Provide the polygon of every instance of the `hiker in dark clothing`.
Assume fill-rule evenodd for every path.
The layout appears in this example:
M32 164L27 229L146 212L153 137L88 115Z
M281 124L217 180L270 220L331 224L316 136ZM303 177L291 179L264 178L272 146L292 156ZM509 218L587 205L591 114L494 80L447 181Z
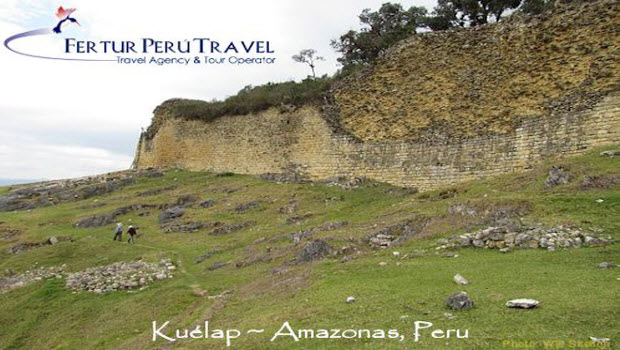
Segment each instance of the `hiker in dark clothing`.
M116 227L115 230L115 235L113 240L123 241L122 240L122 236L123 228L122 223L118 222Z
M134 244L134 237L137 233L136 229L131 225L130 225L128 229L127 233L129 237L128 239L128 243Z

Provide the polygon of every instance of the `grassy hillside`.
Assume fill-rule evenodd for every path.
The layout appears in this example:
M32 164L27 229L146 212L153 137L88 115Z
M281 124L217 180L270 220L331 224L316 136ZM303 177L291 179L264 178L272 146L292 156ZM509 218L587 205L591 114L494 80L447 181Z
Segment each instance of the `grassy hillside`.
M605 180L620 176L620 158L601 158L596 150L582 157L548 161L530 172L489 179L426 193L412 193L406 189L366 182L351 190L325 184L281 184L249 176L168 170L161 178L140 178L135 183L105 195L24 211L0 212L0 271L11 270L18 274L37 266L65 266L68 272L120 261L171 259L178 266L173 278L149 284L147 288L101 294L68 291L64 278L43 280L0 294L0 349L220 349L226 346L221 339L182 340L172 346L162 340L152 343L152 321L171 321L168 333L209 320L212 328L265 329L265 333L240 337L232 342L232 349L494 349L519 347L504 341L530 341L542 348L540 341L587 341L590 336L609 337L619 342L620 298L620 269L599 269L598 264L605 261L619 263L620 244L548 252L544 250L518 250L505 254L493 249L463 248L448 253L435 250L439 239L493 225L505 215L524 224L574 225L620 239L620 184ZM192 232L163 233L158 220L158 208L120 215L120 222L139 226L142 234L135 245L113 241L113 224L98 228L77 228L73 223L91 215L101 215L131 204L172 204L181 196L190 194L215 201L213 206L187 205L185 214L177 222L224 223ZM291 339L268 340L286 320L295 328L398 329L406 340L325 339L303 340L296 344ZM372 233L410 219L420 229L407 241L385 249L372 248L366 240ZM412 338L414 320L434 322L434 328L469 330L470 339L433 339L426 329L417 344ZM318 262L294 262L296 256L308 243L322 237L336 252ZM464 289L476 302L473 310L453 311L446 307L443 299ZM570 183L544 190L544 182L551 165L564 165L571 177ZM38 242L53 236L70 236L74 239L11 254L6 250L21 242ZM504 302L520 297L540 300L540 307L532 310L507 309ZM295 244L289 235L328 223L349 223L330 230L324 226ZM214 226L249 223L238 231L213 236ZM458 204L477 209L479 214L465 215L449 210ZM451 277L458 272L472 281L468 286L455 285ZM597 186L583 186L583 176L599 176ZM164 188L158 195L136 195L146 191ZM212 254L198 264L196 259L208 252ZM350 295L356 298L355 303L344 303Z

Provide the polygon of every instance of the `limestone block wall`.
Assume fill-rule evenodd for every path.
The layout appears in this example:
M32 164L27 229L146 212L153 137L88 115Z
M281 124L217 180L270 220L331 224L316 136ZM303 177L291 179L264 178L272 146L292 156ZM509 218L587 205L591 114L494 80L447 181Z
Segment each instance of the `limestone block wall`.
M360 142L349 136L334 133L317 108L309 107L285 113L272 109L258 114L243 116L225 116L209 123L162 117L163 121L156 134L150 139L142 135L134 163L138 167L176 166L191 170L204 170L216 172L232 172L248 174L277 173L295 170L316 181L338 175L363 176L379 181L404 186L414 186L426 190L456 183L509 172L526 170L547 156L570 156L604 145L620 144L620 92L614 92L601 99L593 108L578 112L558 113L522 121L515 130L507 134L484 136L439 143L402 141Z

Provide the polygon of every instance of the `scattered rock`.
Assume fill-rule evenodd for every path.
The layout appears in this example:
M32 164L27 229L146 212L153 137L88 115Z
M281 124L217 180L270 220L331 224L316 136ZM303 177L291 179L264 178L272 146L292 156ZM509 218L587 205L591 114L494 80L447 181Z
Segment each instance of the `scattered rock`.
M164 233L181 232L195 232L199 230L204 228L211 227L216 224L213 224L200 221L195 222L191 222L183 224L175 222L168 223L161 226L160 227Z
M611 341L611 339L609 338L602 338L590 336L589 339L596 344L599 343L610 343Z
M444 313L443 315L445 319L450 320L458 319L456 318L458 317L450 313Z
M529 309L537 307L539 303L539 301L532 299L515 299L507 302L506 301L506 306L510 308Z
M89 210L101 207L107 205L107 203L103 202L99 202L96 198L94 201L96 202L92 203L79 207L79 209L84 210Z
M9 273L5 272L6 278L0 278L0 294L11 290L17 288L25 286L31 283L45 279L56 278L62 278L64 266L52 266L50 267L39 267L35 269L26 271L25 273L17 275L12 270Z
M568 171L562 166L553 166L549 172L549 174L545 182L545 189L549 189L562 184L566 184L570 182L570 177Z
M53 245L63 241L69 241L73 242L73 238L70 236L53 236L49 238L40 242L25 242L19 243L13 246L6 251L11 254L16 254L29 249L41 247L48 245Z
M466 292L460 292L455 294L454 294L446 299L446 303L451 309L456 310L460 310L469 309L473 307L474 303L472 299L468 296Z
M185 207L194 204L200 200L199 196L189 194L191 195L182 195L178 197L176 205L180 207Z
M440 253L440 256L446 258L457 258L459 255L457 253L448 251L446 252L444 252Z
M286 219L286 224L297 224L310 218L314 216L314 214L310 213L306 213L306 214L290 217Z
M135 196L141 197L148 196L152 196L160 194L164 192L173 190L179 187L177 186L179 185L173 185L169 186L160 188L152 189L142 192L138 192Z
M120 190L122 188L135 182L135 178L144 177L151 177L161 173L156 170L142 170L133 170L72 179L49 181L15 186L9 193L0 196L0 211L27 210L67 202L82 200L103 195Z
M302 240L311 236L315 233L322 231L329 231L337 229L342 227L348 225L348 222L344 221L340 222L328 222L315 227L304 230L294 233L290 234L291 239L294 244L298 244Z
M259 207L259 201L255 200L250 202L240 204L235 207L235 211L238 213L242 213L247 211L251 209Z
M606 175L590 176L584 176L579 188L583 190L590 189L607 189L617 184L620 184L620 174L604 174Z
M307 183L308 181L307 177L300 173L296 171L290 171L292 172L280 173L266 173L259 175L259 178L263 180L276 182L279 183Z
M211 300L215 299L219 299L227 296L233 293L232 292L231 290L226 290L224 291L218 295L208 296L208 299L212 299Z
M254 264L266 262L269 262L273 260L272 256L268 254L262 254L264 255L254 256L250 257L243 260L235 263L235 267L240 268L246 267Z
M227 265L227 263L225 262L219 261L221 262L216 262L211 265L207 268L209 271L213 271L221 268Z
M352 303L354 303L356 300L356 298L352 296L350 296L346 298L345 302L349 304Z
M306 245L298 255L296 260L299 262L306 262L323 259L331 253L332 249L323 239L318 239Z
M212 199L208 199L203 201L199 204L200 207L205 208L209 208L215 205L216 201Z
M257 222L253 221L247 221L241 224L226 224L218 227L213 230L210 234L211 235L222 235L232 233L249 227L254 225Z
M611 157L620 156L620 149L616 149L618 150L612 150L604 151L600 153L600 156L609 157Z
M81 228L101 227L115 223L117 221L115 216L111 214L106 214L104 215L96 215L84 218L75 223L74 226Z
M84 218L75 223L74 226L81 228L101 227L112 224L119 221L118 216L124 215L136 211L140 211L143 215L145 209L152 209L159 208L159 205L151 204L133 204L127 206L121 207L116 209L110 213L102 215L96 215Z
M598 267L601 268L608 269L615 268L619 265L614 264L616 263L607 262L603 262L599 264Z
M138 288L148 284L156 280L161 280L172 277L171 272L174 266L170 260L165 259L157 263L148 263L143 261L123 262L119 262L108 265L95 267L78 272L70 274L67 278L66 284L67 288L78 291L86 291L96 293L105 293Z
M161 214L160 213L159 220L160 224L163 224L168 222L175 218L176 218L180 217L184 215L185 211L183 208L177 206L169 209L164 210Z
M453 281L456 283L460 285L468 285L469 283L469 282L466 278L461 275L457 273L455 276L454 274Z
M291 200L288 204L282 207L278 208L278 213L283 214L292 214L296 212L298 210L299 206L299 202L296 200Z
M272 269L272 273L275 275L282 275L287 273L290 271L287 267L279 266L281 267L276 267Z
M18 235L22 233L20 229L4 226L0 221L0 240L9 240Z
M209 251L204 254L200 255L195 261L196 264L199 264L210 258L216 254L218 252L216 251Z
M376 187L378 184L370 182L367 178L362 176L360 177L349 178L345 176L338 176L322 181L328 186L336 186L346 190L350 190L358 188L363 184L370 186Z
M400 223L386 227L372 234L368 239L371 246L377 248L386 248L404 241L420 232L426 223L426 220L407 220Z

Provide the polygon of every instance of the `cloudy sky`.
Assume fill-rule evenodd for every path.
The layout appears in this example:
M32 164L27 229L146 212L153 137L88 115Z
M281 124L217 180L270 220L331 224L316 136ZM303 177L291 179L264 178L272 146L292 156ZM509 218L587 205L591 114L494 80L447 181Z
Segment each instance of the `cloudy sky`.
M146 37L162 40L180 40L206 36L219 41L238 40L269 40L276 53L276 64L250 67L195 65L184 66L122 65L112 62L77 62L46 60L21 56L0 47L0 184L24 180L54 179L87 175L128 168L132 160L140 129L149 125L153 110L161 101L174 97L204 99L225 98L248 84L257 85L272 81L299 80L309 74L307 67L293 61L289 58L301 49L314 47L327 60L317 65L317 74L332 73L337 69L336 54L329 46L330 40L349 30L359 28L357 15L365 8L377 9L385 0L276 0L178 1L72 0L68 2L41 0L1 0L0 5L0 37L2 41L12 35L29 30L55 26L54 12L58 6L78 8L74 16L82 24L63 27L63 34L25 38L12 43L12 47L28 53L61 56L65 36L93 40L134 40ZM436 0L396 0L404 6L421 5L432 9Z

